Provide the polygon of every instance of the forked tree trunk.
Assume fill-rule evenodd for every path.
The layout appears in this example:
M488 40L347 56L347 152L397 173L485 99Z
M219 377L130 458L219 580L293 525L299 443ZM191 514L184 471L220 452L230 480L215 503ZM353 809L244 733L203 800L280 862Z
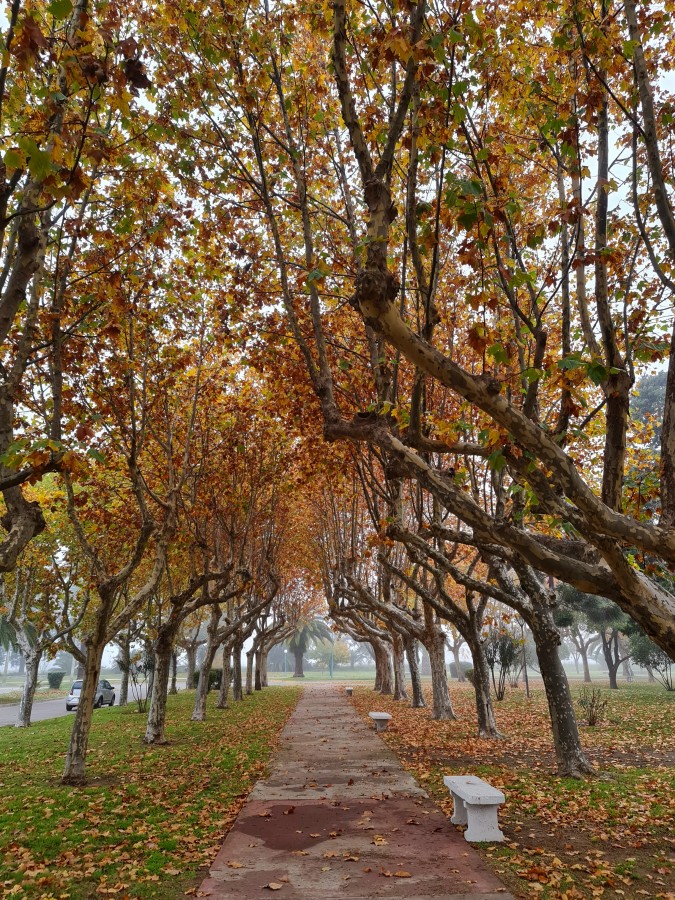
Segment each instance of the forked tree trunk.
M227 702L231 680L231 645L227 644L223 649L223 657L221 682L216 708L223 709L229 708Z
M25 665L25 679L15 727L29 727L31 723L31 716L35 693L37 685L39 664L43 654L43 650L30 648L24 651Z
M242 648L242 643L235 643L233 647L233 669L232 692L232 697L233 701L243 701L242 678L241 656Z
M261 656L261 686L264 690L264 688L268 687L268 658L269 650L265 648Z
M491 697L489 668L486 661L483 646L478 635L475 639L467 640L472 656L474 676L474 684L478 732L478 738L488 739L501 738L504 736L498 730L494 714Z
M262 660L264 655L264 650L262 646L258 648L255 654L255 668L254 689L258 691L262 690Z
M559 776L580 778L593 772L593 768L587 759L582 748L572 699L568 681L558 653L559 638L550 613L546 612L533 616L528 623L534 638L540 670L546 693L549 709Z
M412 694L412 701L411 706L414 708L422 708L426 707L426 703L423 692L417 652L417 642L413 635L408 635L404 640L406 655L411 678Z
M90 728L92 723L94 706L101 668L101 660L106 641L104 634L99 636L99 640L89 642L86 647L86 655L80 695L67 753L62 781L64 785L82 785L86 783L86 758Z
M615 630L610 635L608 640L603 632L601 635L603 654L608 668L609 688L614 690L618 690L618 685L617 676L620 663L618 652L613 652L613 644L618 644L618 638Z
M294 678L304 677L303 665L303 661L304 653L294 649L295 665Z
M172 646L171 639L168 635L165 639L159 638L154 658L154 676L152 684L152 692L150 696L150 705L144 740L147 744L166 744L165 728L168 690L171 666Z
M431 671L432 687L432 718L436 720L452 720L456 718L452 706L448 685L447 673L444 656L445 638L440 628L435 627L430 638L425 644L428 653Z
M392 638L394 673L394 700L408 700L405 679L405 662L403 642L403 638L396 632L392 632Z

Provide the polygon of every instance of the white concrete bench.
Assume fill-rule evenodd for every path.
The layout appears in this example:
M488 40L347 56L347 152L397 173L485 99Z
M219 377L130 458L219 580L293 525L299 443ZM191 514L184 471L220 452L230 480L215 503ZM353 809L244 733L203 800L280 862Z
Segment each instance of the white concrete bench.
M497 814L499 806L506 801L503 793L478 777L470 776L444 776L444 783L453 796L454 810L451 820L454 824L464 824L468 826L464 834L466 840L472 842L501 842L505 838L499 827Z
M345 687L345 691L347 695L347 696L351 697L353 694L353 687Z
M386 731L390 720L391 720L392 716L385 712L374 712L369 712L369 716L374 722L377 733Z

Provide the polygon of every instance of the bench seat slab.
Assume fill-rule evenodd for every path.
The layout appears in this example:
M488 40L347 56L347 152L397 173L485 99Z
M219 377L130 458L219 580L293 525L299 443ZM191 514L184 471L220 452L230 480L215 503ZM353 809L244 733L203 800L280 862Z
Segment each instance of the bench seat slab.
M470 842L500 842L504 840L504 836L498 825L498 808L506 800L503 793L475 776L446 776L443 781L453 795L454 809L451 821L457 825L468 825L463 837Z

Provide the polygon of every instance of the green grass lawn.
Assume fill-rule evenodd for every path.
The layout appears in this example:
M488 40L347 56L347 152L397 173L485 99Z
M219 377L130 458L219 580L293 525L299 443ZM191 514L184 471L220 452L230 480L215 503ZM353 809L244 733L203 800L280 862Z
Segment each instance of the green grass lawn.
M98 896L174 898L198 884L255 781L264 773L276 739L298 697L297 687L269 687L227 710L215 710L215 694L210 696L207 722L190 722L194 691L169 697L167 747L146 747L142 742L145 718L131 707L96 710L88 757L89 786L83 788L63 787L59 782L73 718L63 718L37 723L27 730L0 728L0 896L83 899Z

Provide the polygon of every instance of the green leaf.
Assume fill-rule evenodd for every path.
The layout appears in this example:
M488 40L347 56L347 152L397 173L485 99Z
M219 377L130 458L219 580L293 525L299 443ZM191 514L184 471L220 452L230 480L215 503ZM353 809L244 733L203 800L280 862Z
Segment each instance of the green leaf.
M4 155L4 163L8 170L15 170L22 169L25 163L25 156L16 148L9 148Z
M558 368L565 370L573 370L587 365L588 364L576 355L571 355L557 362Z
M499 473L506 465L506 460L501 450L495 450L488 458L488 464L493 470Z
M599 385L607 379L609 373L607 368L599 362L592 362L587 364L586 365L586 370L589 377L595 385Z
M47 7L47 12L51 14L56 19L63 19L69 16L73 10L73 3L69 0L52 0L51 4Z
M496 363L508 363L509 359L509 356L505 348L500 343L496 343L487 349L487 355L493 358Z
M100 463L105 463L105 456L101 452L94 448L89 448L86 455L91 458Z

